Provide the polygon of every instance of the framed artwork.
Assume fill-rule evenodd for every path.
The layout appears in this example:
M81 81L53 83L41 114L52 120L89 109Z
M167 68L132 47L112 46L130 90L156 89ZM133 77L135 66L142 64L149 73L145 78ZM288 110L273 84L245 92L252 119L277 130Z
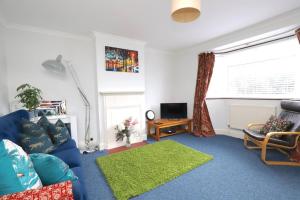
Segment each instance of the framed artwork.
M125 49L117 48L113 47L105 46L105 65L106 71L119 72L138 73L139 73L139 68L138 51Z

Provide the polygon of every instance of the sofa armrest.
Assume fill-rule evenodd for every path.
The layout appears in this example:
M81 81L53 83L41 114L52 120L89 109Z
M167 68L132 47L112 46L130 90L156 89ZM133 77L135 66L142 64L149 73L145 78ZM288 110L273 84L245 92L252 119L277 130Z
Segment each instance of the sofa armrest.
M72 186L72 182L71 181L67 181L65 182L59 183L47 186L45 186L39 189L26 190L26 191L5 195L0 197L0 200L32 200L37 199L58 200L73 200Z

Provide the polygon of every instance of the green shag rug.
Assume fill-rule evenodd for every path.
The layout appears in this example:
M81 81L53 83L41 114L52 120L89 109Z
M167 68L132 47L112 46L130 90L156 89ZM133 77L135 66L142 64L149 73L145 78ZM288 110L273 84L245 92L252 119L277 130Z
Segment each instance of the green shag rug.
M119 200L126 200L133 197L153 189L209 161L213 159L212 156L198 151L174 141L166 140L167 141L157 142L153 144L149 144L139 148L133 149L110 155L96 158L96 162L97 164L104 174L115 196Z

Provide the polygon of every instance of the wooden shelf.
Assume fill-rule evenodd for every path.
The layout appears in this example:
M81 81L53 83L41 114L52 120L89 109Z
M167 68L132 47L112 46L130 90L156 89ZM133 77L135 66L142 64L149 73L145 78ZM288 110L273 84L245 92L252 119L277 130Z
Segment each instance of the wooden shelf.
M168 120L165 119L161 120L147 121L147 132L149 137L152 137L158 141L159 141L161 137L165 137L174 135L182 133L189 132L189 134L192 130L192 119L186 119ZM183 126L186 128L177 129L175 133L166 133L161 131L161 129L166 128L177 127L179 126ZM155 129L155 133L153 134L151 134L151 129Z

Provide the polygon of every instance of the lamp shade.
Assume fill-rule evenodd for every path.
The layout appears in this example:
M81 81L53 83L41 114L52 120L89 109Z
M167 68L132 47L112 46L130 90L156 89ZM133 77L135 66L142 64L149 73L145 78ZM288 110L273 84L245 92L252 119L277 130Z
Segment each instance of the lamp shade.
M199 17L201 12L200 9L200 0L172 0L172 4L171 15L173 19L174 20L178 22L184 23L193 21Z
M66 69L65 68L64 64L62 62L62 56L60 55L59 54L55 60L47 60L41 64L43 65L42 66L51 71L59 74L64 74Z

